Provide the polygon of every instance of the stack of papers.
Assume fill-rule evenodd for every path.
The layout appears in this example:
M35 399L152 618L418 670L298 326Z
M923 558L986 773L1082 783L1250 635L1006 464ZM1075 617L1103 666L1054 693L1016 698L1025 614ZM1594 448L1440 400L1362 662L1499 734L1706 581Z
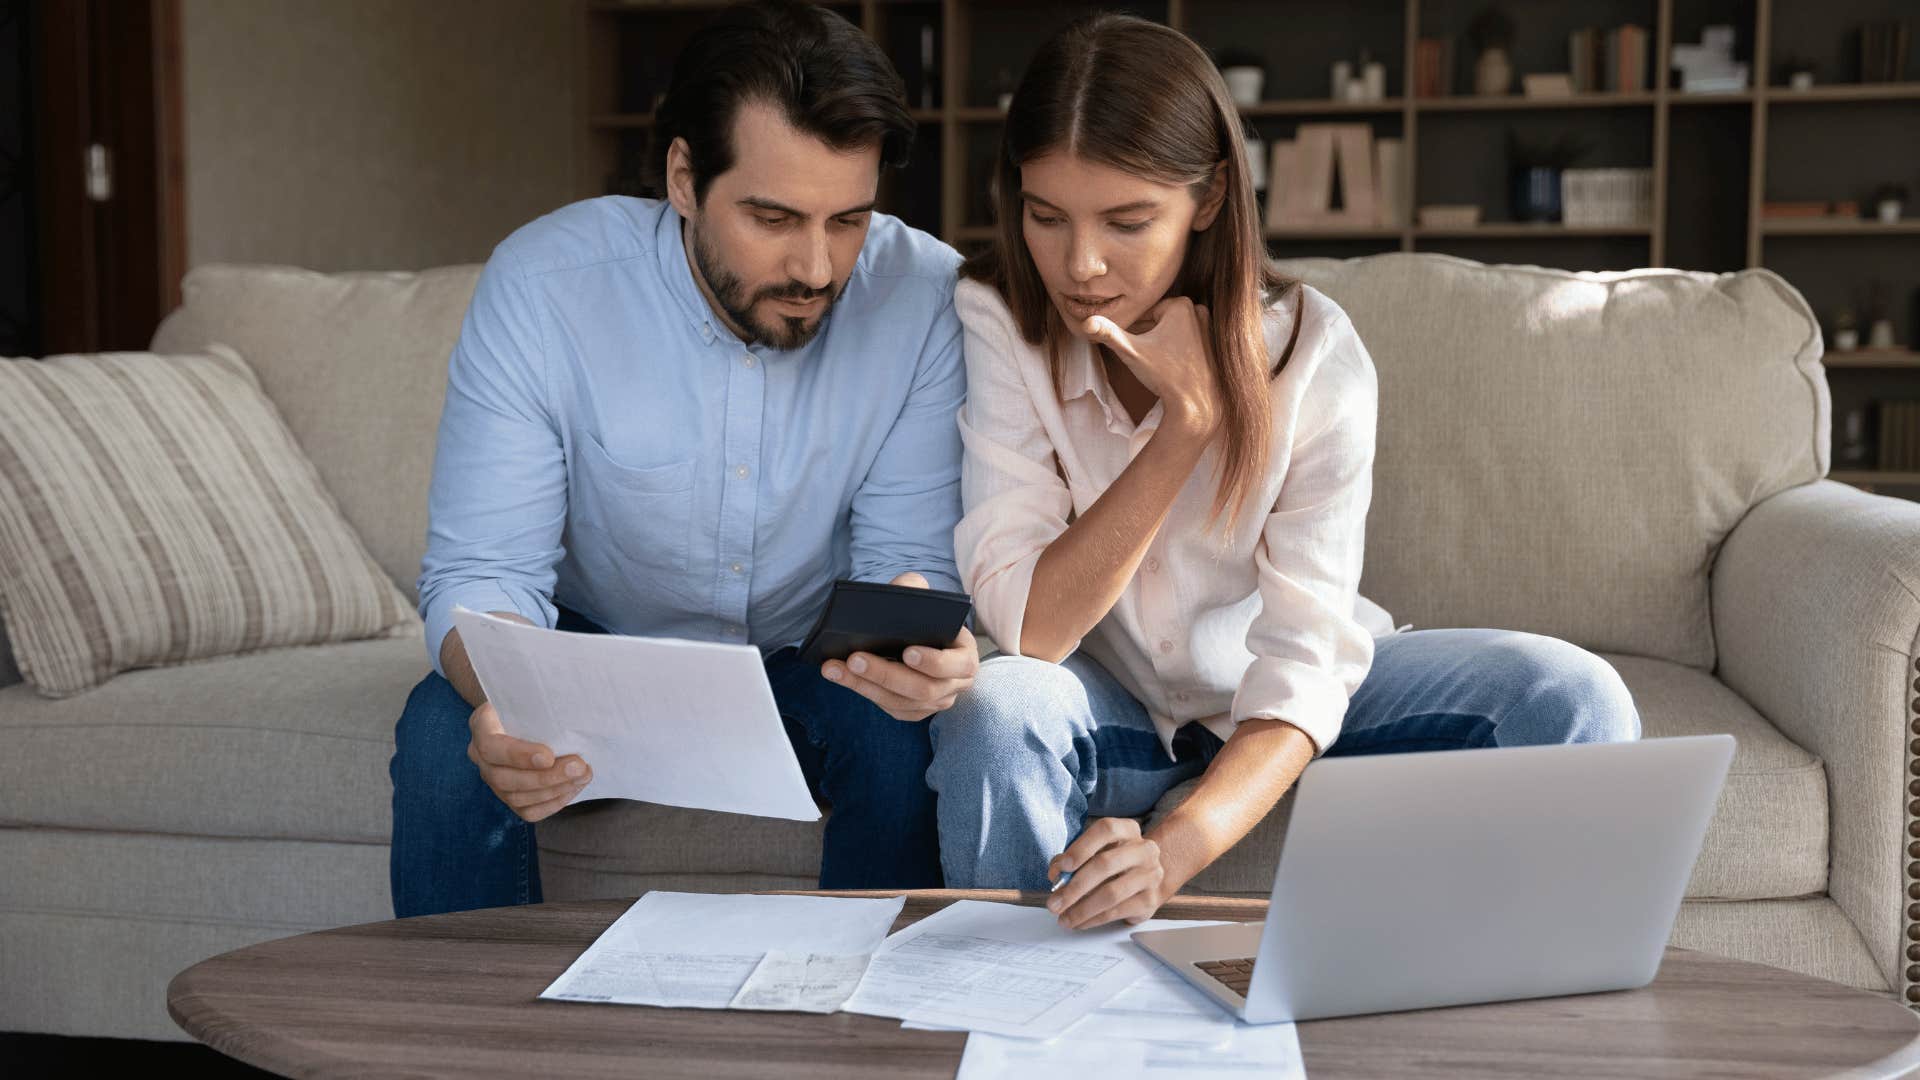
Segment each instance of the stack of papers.
M1130 941L1132 931L1206 924L1163 920L1077 932L1063 930L1045 908L961 900L889 937L905 897L881 899L653 892L631 906L541 997L554 1000L688 1007L857 1013L901 1019L906 1027L970 1031L959 1075L963 1079L1101 1074L1105 1080L1128 1077L1203 1078L1256 1068L1267 1076L1305 1076L1293 1024L1247 1026Z
M794 896L714 895L655 891L637 901L539 997L549 1000L721 1009L734 1008L835 1012L860 982L869 960L905 904L904 897L876 899Z

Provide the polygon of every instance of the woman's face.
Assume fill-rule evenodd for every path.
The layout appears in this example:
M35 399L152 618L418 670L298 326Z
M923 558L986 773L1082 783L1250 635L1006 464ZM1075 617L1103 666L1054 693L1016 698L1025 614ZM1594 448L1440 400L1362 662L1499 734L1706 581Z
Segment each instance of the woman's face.
M1218 209L1218 197L1202 207L1188 186L1158 182L1062 151L1031 158L1021 166L1022 230L1027 247L1055 307L1076 335L1088 317L1101 314L1123 328L1133 326L1174 287L1194 231L1207 228Z

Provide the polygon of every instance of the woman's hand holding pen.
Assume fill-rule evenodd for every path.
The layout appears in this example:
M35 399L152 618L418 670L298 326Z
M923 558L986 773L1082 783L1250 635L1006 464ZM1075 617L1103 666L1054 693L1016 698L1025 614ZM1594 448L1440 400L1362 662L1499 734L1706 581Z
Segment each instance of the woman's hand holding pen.
M1138 822L1131 818L1113 817L1092 820L1072 844L1048 864L1049 880L1057 881L1065 872L1073 875L1050 896L1046 906L1066 929L1087 929L1122 920L1134 925L1149 919L1187 880L1169 869L1165 853L1156 841L1142 835Z

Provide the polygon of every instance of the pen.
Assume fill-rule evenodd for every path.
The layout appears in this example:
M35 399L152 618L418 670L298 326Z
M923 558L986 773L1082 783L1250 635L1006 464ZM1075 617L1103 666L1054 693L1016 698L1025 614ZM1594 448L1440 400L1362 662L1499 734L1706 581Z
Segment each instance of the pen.
M1051 888L1049 892L1056 892L1070 881L1073 875L1073 871L1063 871L1060 877Z

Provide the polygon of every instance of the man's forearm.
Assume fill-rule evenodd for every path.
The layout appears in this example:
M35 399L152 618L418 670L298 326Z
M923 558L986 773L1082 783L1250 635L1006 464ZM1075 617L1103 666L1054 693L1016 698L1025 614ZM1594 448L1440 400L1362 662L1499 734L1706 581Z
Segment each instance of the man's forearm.
M486 698L456 627L449 631L443 640L440 651L441 667L448 681L468 704L477 707L485 702ZM490 614L526 625L533 625L530 621L516 612L496 612Z

